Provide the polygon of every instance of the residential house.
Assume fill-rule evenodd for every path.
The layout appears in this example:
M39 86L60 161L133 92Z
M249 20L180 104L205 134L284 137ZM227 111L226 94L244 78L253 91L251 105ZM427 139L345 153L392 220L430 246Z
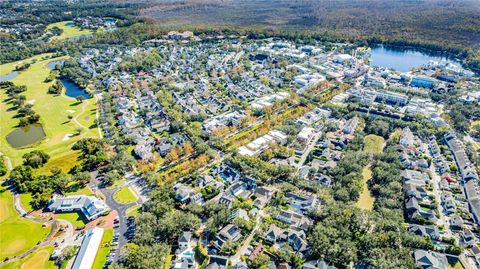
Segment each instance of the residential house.
M415 262L417 268L428 269L448 269L448 264L446 256L444 254L423 250L418 249L413 251L413 254Z
M210 258L209 263L206 267L206 269L227 269L228 267L228 257L219 256L213 255L211 255Z
M224 244L228 241L234 241L232 242L238 241L241 237L241 229L237 226L233 224L229 224L220 230L214 241L214 246L219 250L221 249Z
M433 240L438 240L440 239L440 235L438 227L435 225L428 225L426 226L414 224L410 224L408 231L417 235L425 237L428 237Z

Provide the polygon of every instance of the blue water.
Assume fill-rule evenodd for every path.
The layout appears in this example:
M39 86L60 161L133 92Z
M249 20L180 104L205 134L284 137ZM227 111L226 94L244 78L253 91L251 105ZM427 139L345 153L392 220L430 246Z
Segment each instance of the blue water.
M186 251L188 252L184 252L183 255L185 257L193 257L194 256L194 252L192 251Z
M68 27L74 27L75 25L75 23L73 22L68 22L70 23L66 23L65 26Z
M432 60L435 61L443 61L450 62L455 64L460 65L457 61L450 60L443 56L435 56L429 55L419 51L409 50L399 50L380 46L372 49L371 52L372 66L376 66L394 69L401 72L406 72L414 68L418 68Z
M3 76L0 76L0 81L8 81L12 79L13 79L18 76L18 72L17 71L13 71L8 74Z
M77 96L82 96L86 98L91 98L91 95L81 88L76 84L72 81L68 79L60 79L61 84L62 83L66 90L66 96L68 96L74 98L79 97Z
M40 124L34 124L18 128L14 130L6 136L7 142L14 148L18 148L34 144L40 141L46 137L44 130Z
M86 38L92 37L94 35L90 34L84 34L86 35L82 35L69 38L69 40L80 40Z
M50 69L54 69L57 64L61 66L63 66L63 65L65 61L66 60L60 60L56 61L53 61L48 63L47 65Z

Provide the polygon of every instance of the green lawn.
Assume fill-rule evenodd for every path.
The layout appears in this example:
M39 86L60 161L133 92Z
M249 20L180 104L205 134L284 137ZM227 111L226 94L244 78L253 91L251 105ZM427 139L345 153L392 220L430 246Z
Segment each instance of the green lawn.
M60 219L65 220L71 223L74 227L83 228L88 221L83 215L77 212L68 212L64 213L57 213L56 215L57 219Z
M105 229L104 232L101 243L92 266L92 269L102 269L107 260L107 257L112 247L110 244L112 242L113 236L113 229Z
M362 209L371 210L373 207L374 199L371 194L369 189L368 188L368 182L371 178L372 176L372 172L370 168L370 165L366 165L362 171L363 183L363 189L361 193L360 194L359 199L356 204L357 207Z
M126 210L126 213L127 217L134 216L136 216L139 212L139 210L141 206L139 205L135 205L131 207Z
M128 186L123 186L125 187L122 187L114 193L114 198L118 203L125 204L129 204L134 202L138 199L137 198L132 192L129 188Z
M43 228L41 223L31 221L21 217L15 209L13 203L13 195L8 191L1 188L0 193L0 261L7 257L12 257L23 253L35 246L39 242L43 240L51 231L51 227L47 228Z
M169 254L169 256L168 254L165 260L165 267L163 268L170 268L172 261L173 255Z
M26 153L34 149L40 149L50 154L51 158L47 164L41 170L41 172L48 172L52 167L57 167L67 172L71 167L77 163L77 154L72 151L71 147L75 142L84 137L99 137L98 130L94 127L95 115L96 106L94 98L87 99L81 105L74 99L64 95L56 96L47 93L49 87L53 82L45 83L44 80L49 74L50 70L47 65L50 62L68 57L62 57L47 59L52 54L42 54L22 61L0 65L1 74L8 73L13 70L16 65L22 62L30 62L34 59L38 60L26 70L21 72L17 77L11 80L17 85L27 85L27 91L23 93L26 97L27 102L32 102L34 111L40 115L40 121L46 134L46 138L35 145L23 148L12 148L8 143L6 139L7 134L14 130L18 124L18 119L14 118L16 111L9 111L10 105L0 101L0 114L2 118L2 128L0 128L0 146L2 153L11 158L13 166L20 165L22 161L21 156ZM75 134L77 128L83 128L83 132L79 135L68 138L68 134ZM0 99L4 100L8 97L2 90L0 93ZM68 119L68 115L73 116L79 123Z
M63 33L59 36L55 36L51 39L54 40L62 40L83 35L92 34L93 32L92 30L86 29L82 29L79 27L75 26L71 27L72 26L66 26L66 24L71 23L73 23L73 21L63 21L61 22L53 23L48 25L46 29L50 29L54 27L57 27L63 30Z
M0 267L0 269L10 269L25 268L25 269L29 268L33 268L52 269L56 268L54 261L49 260L50 255L54 252L54 246L45 246L38 249L34 252L21 260L6 264Z
M23 193L19 195L20 197L21 204L24 209L29 212L34 210L31 205L32 197L31 193Z
M377 154L381 153L383 150L384 145L385 141L384 138L376 135L371 134L364 137L364 151L368 153Z

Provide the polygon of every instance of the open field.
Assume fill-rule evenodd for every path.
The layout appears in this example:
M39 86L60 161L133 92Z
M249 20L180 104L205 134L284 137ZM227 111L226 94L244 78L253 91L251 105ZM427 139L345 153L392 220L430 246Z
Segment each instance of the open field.
M0 193L0 261L7 257L13 257L29 250L49 234L52 228L43 228L41 223L39 223L22 218L15 209L13 203L13 195L7 190L1 188Z
M69 212L65 213L57 213L55 218L65 220L69 222L75 227L79 228L83 228L88 221L83 215L77 212Z
M18 261L6 264L0 267L0 269L19 269L17 268L26 269L33 268L52 269L56 268L54 262L54 261L49 260L49 258L54 249L53 246L45 246L38 249L34 252L25 258Z
M112 242L113 236L113 229L105 229L100 246L96 255L95 258L94 262L92 266L92 269L99 269L103 268L104 265L107 260L107 257L112 247L110 244Z
M134 202L138 199L137 198L132 192L129 188L128 186L124 186L115 192L114 197L115 201L122 204L129 204Z
M372 176L372 172L370 168L370 163L362 169L363 189L356 204L358 208L370 210L373 208L374 199L371 194L368 188L368 182ZM384 148L385 142L384 138L376 135L371 134L364 137L364 146L363 150L368 153L374 154L378 154L382 153Z
M8 111L10 105L3 101L0 104L0 114L2 114L2 127L0 130L0 147L3 153L11 159L13 166L21 164L21 156L33 149L40 149L50 154L51 158L41 171L49 171L52 167L56 166L64 171L68 171L73 165L77 163L77 154L72 152L71 147L75 142L84 137L98 137L98 130L94 127L96 105L94 98L88 99L80 104L73 98L68 97L64 95L56 96L47 93L48 88L53 82L45 83L44 80L49 74L50 70L47 65L49 62L65 58L67 57L61 57L49 59L44 59L50 54L44 54L25 60L21 62L31 62L32 59L36 59L37 61L11 81L17 85L27 85L27 91L23 93L26 97L27 102L32 102L34 111L41 116L40 121L46 134L46 138L36 144L22 148L14 148L9 145L5 136L15 129L18 124L18 119L14 118L16 111ZM8 73L13 70L15 65L19 62L0 65L1 73ZM67 134L75 134L77 128L82 128L80 135L76 135L66 139ZM76 119L81 120L80 125L74 121L68 119L67 115L71 115ZM0 100L7 100L7 95L2 91L0 94ZM68 113L67 110L73 110L73 113Z
M362 172L363 184L363 189L361 193L360 194L359 199L356 204L357 207L363 209L370 210L373 208L374 200L368 188L368 182L371 178L372 176L372 172L370 168L370 165L368 165L363 168Z
M378 154L382 152L385 142L384 138L376 135L371 134L364 137L364 151L368 153L374 154Z
M64 21L60 22L54 23L48 25L46 29L50 29L54 27L57 27L63 30L63 32L60 36L56 36L51 39L53 40L62 40L83 35L92 34L93 32L92 30L86 29L82 29L76 26L66 26L67 24L72 23L74 22L72 21Z

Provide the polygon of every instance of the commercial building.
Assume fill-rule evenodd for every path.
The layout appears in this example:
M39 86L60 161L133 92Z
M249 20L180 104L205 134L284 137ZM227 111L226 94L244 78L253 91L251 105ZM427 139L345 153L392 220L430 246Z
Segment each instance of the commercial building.
M78 195L74 196L60 197L56 196L51 199L48 206L48 210L55 212L65 212L80 211L89 221L97 218L101 216L111 209L101 200L94 196Z
M436 84L434 79L432 78L420 76L416 76L418 77L413 77L410 83L410 85L414 87L433 88L435 85Z
M72 269L88 269L92 268L94 261L104 233L104 229L96 227L87 231L77 255L75 258Z

